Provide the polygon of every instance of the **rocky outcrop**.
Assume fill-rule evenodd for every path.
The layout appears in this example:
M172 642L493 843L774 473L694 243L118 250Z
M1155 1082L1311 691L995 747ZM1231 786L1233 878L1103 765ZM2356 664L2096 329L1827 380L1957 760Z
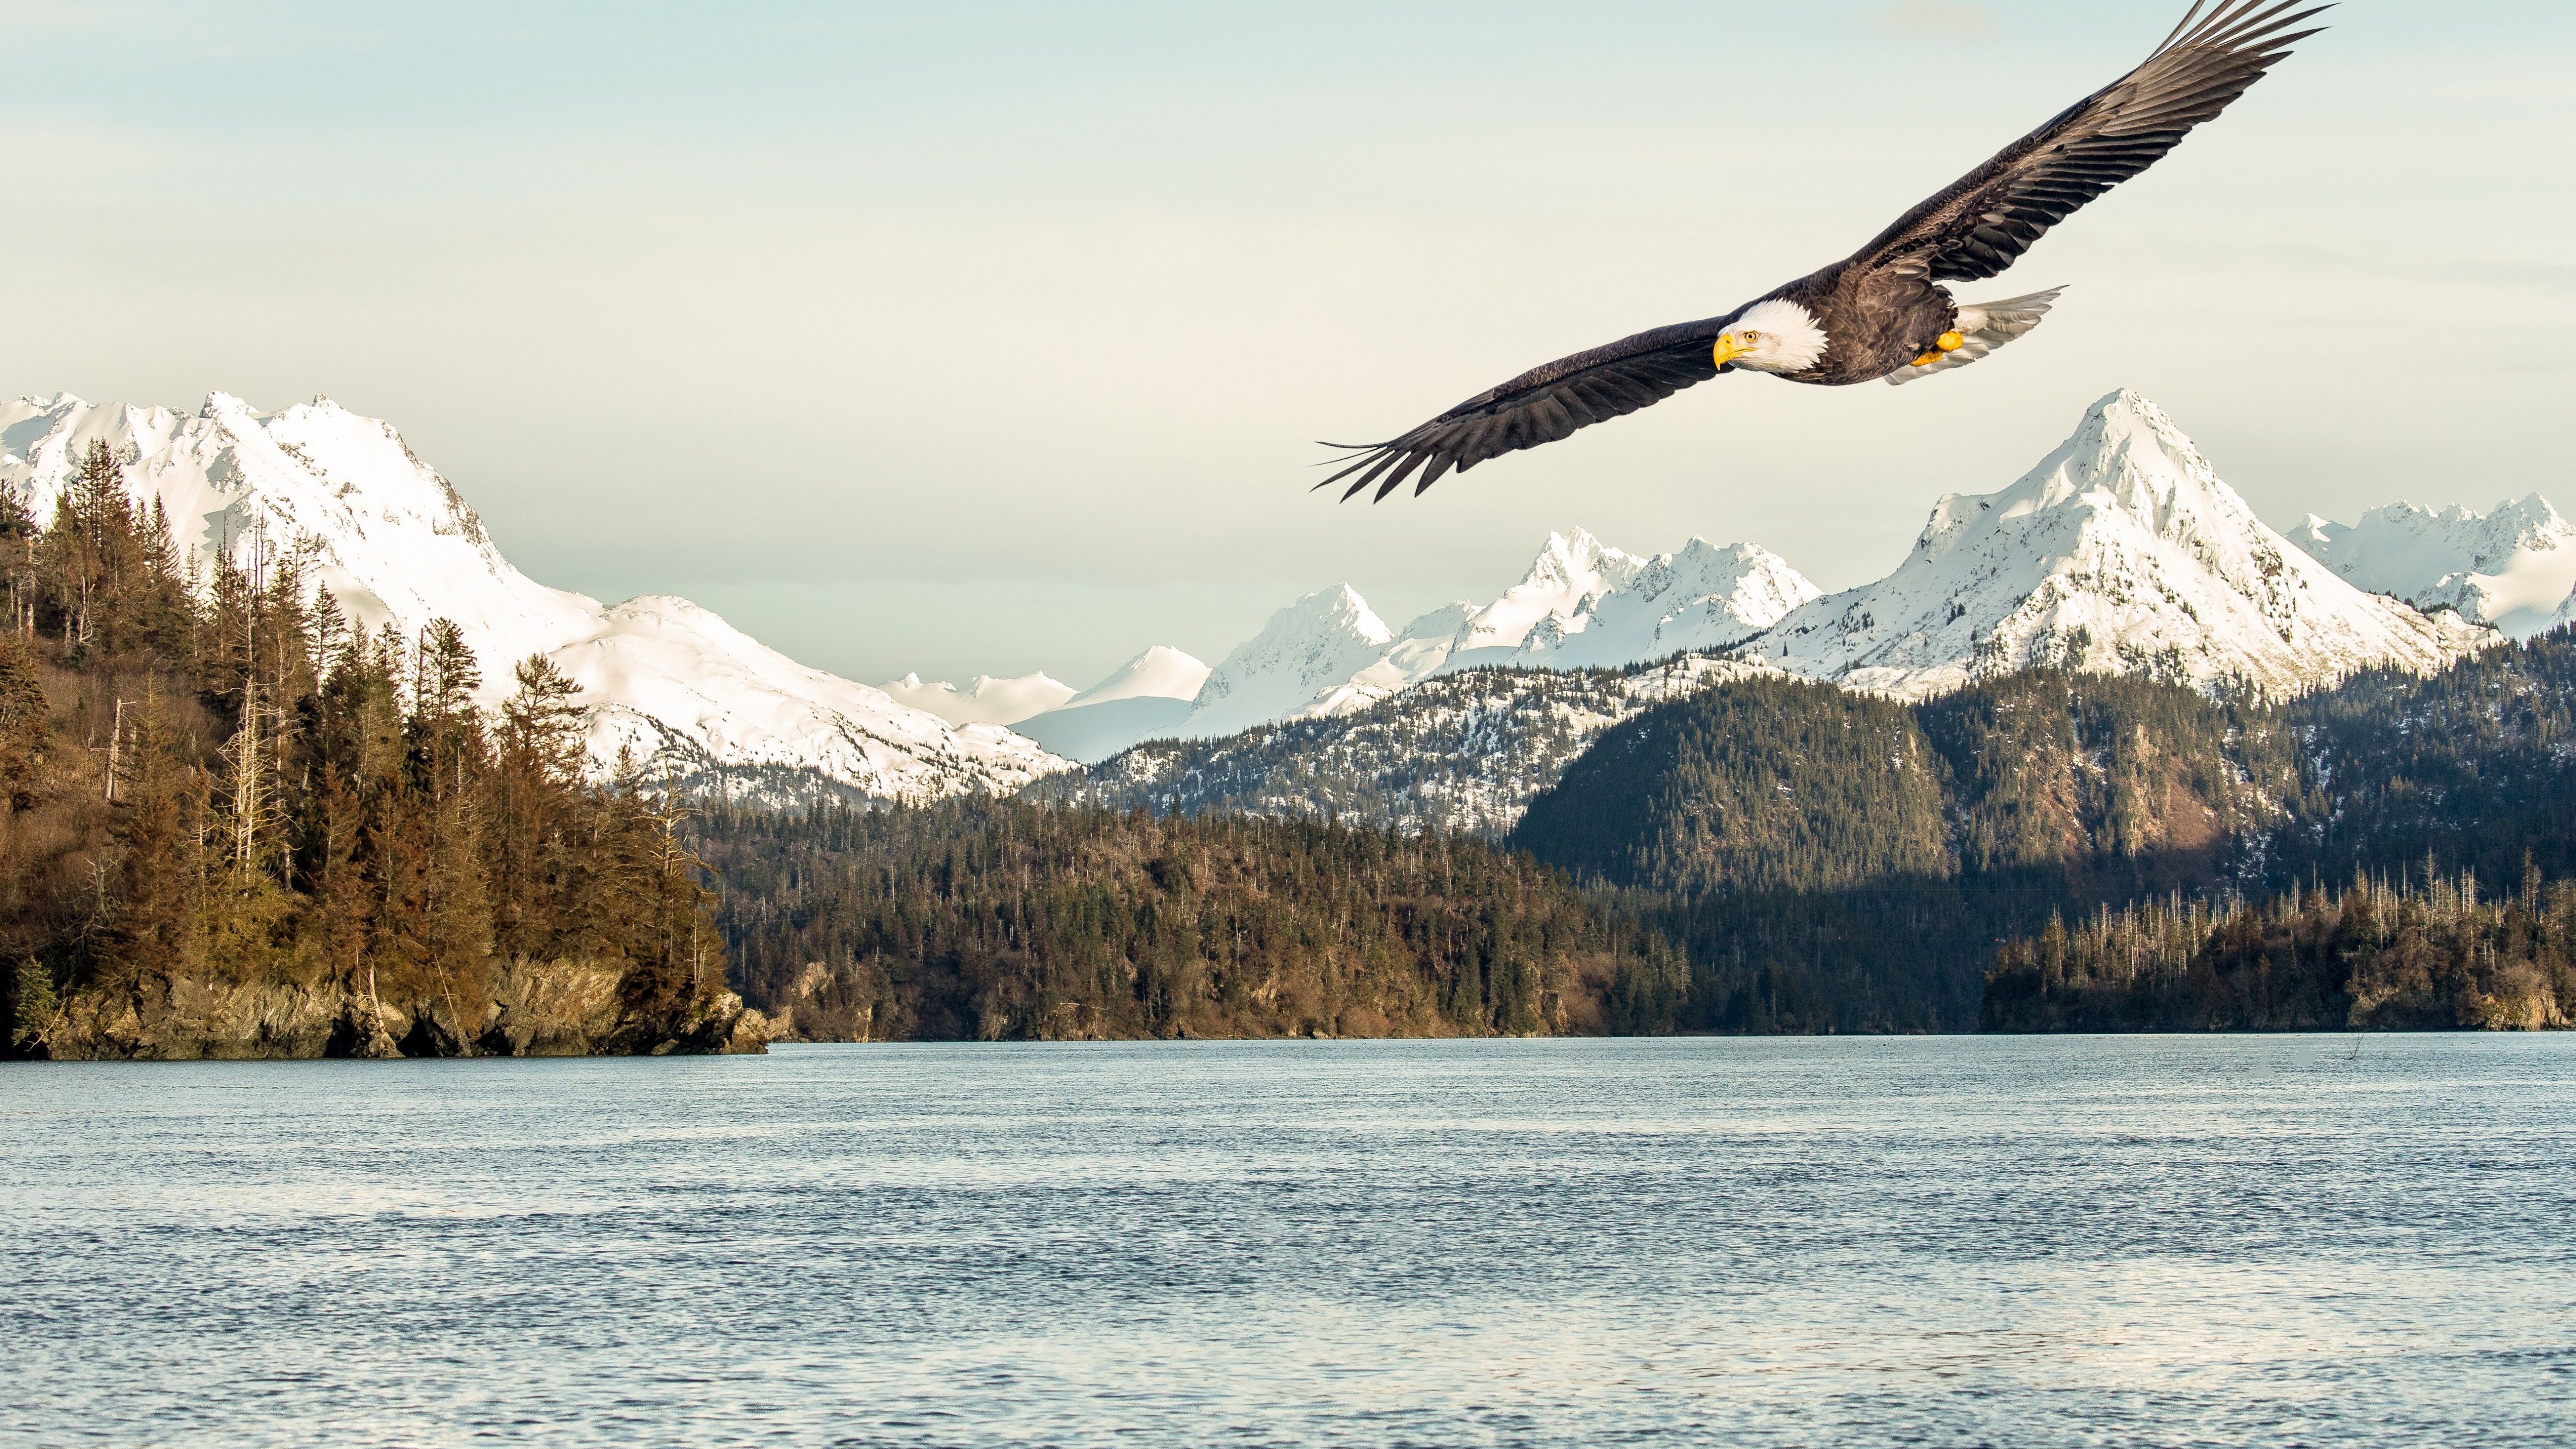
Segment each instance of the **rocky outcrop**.
M493 970L474 999L444 993L413 1001L384 1000L359 983L240 982L152 975L122 984L94 983L68 993L40 1045L54 1059L149 1060L712 1054L764 1052L773 1034L769 1021L732 992L716 988L665 1004L635 990L631 971L620 963L512 962Z

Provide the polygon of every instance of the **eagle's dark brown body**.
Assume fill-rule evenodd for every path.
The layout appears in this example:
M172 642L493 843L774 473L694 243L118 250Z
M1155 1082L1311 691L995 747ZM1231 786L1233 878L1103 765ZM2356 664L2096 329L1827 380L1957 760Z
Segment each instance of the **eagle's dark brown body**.
M1810 370L1774 374L1790 381L1820 385L1848 385L1882 379L1935 347L1937 339L1954 328L1959 310L1950 295L1917 273L1859 267L1845 260L1771 293L1770 297L1795 302L1815 315L1829 342L1824 355Z
M2216 116L2312 31L2291 28L2328 6L2296 9L2301 0L2196 0L2179 26L2143 64L2047 123L1902 217L1862 250L1723 316L1657 328L1535 368L1381 444L1361 445L1321 487L1350 480L1344 498L1372 488L1381 500L1418 473L1415 491L1491 458L1562 439L1583 427L1634 411L1722 372L1755 367L1794 382L1836 386L1937 374L1968 363L2035 326L2055 292L1980 305L1992 328L1977 337L1949 339L1958 352L1931 353L1937 341L1958 328L1961 307L1941 283L1994 278L2072 211L2162 158L2195 126ZM1811 314L1826 339L1821 356L1803 349L1792 366L1720 346L1750 309L1772 300L1794 302ZM1740 360L1721 367L1720 351Z

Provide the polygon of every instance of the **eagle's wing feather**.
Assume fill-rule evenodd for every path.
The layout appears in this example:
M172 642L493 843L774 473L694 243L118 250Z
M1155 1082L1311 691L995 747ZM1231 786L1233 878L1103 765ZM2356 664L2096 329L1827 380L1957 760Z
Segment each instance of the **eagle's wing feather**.
M2179 26L2149 58L2129 74L2083 100L1901 218L1852 259L1861 268L1920 268L1933 281L1979 280L1996 276L2018 259L2038 237L2083 205L2151 166L2196 126L2218 115L2314 29L2291 29L2331 5L2293 10L2300 0L2197 0Z
M1461 472L1491 458L1559 440L1584 427L1647 407L1682 389L1717 375L1714 341L1742 312L1659 328L1545 364L1469 400L1395 438L1376 444L1326 444L1352 450L1318 489L1351 479L1342 496L1346 500L1375 485L1375 500L1382 500L1418 472L1417 495L1454 469Z

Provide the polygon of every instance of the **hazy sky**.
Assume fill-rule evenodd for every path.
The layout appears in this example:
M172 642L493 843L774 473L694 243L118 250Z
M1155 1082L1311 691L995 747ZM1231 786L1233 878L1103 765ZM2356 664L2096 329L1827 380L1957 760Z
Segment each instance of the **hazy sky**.
M1391 621L1508 583L1549 529L1581 525L1640 552L1703 537L1764 542L1829 588L1877 577L1902 556L1938 493L2002 487L2060 439L2097 395L2130 384L2161 401L2268 519L2545 492L2576 509L2564 423L2576 345L2576 7L2559 0L2349 0L2334 26L2154 170L2080 213L1980 295L2073 286L2043 329L1974 369L1913 388L1808 389L1744 374L1376 509L1308 494L1315 438L1385 437L1535 363L1648 326L1712 314L1853 249L1908 206L2140 58L2178 18L2182 1L1342 3L402 4L0 0L9 214L0 231L0 390L191 406L218 387L273 409L320 392L394 423L480 510L506 552L539 580L604 596L683 592L802 659L863 679L1046 669L1080 686L1152 641L1215 658L1298 592L1347 579Z

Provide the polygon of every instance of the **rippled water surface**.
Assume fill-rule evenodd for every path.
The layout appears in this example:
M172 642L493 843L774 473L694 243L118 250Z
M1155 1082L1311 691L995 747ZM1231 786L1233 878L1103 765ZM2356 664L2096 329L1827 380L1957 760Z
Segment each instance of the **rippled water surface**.
M12 1443L842 1443L867 1445L2569 1443L2576 1425L2576 1039L2320 1038L1209 1044L791 1048L764 1059L0 1067L0 1438Z

